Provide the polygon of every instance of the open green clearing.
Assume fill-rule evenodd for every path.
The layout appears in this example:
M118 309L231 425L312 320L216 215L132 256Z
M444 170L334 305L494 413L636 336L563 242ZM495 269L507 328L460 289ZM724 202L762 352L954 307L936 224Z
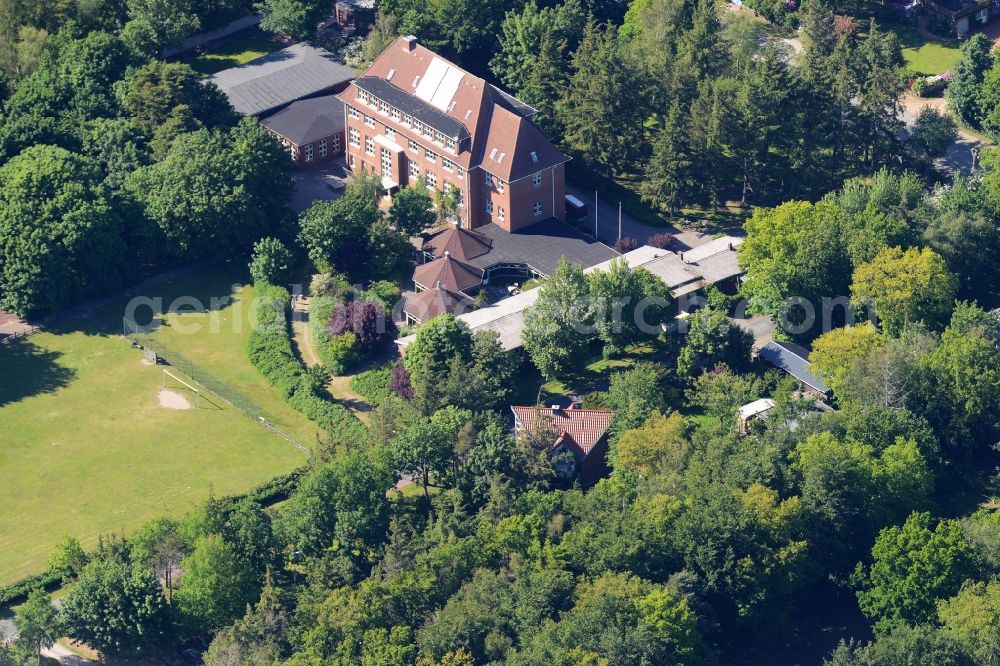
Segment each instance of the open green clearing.
M240 65L280 49L282 45L272 36L255 28L241 33L230 39L210 48L196 57L185 60L194 70L207 76L226 69Z
M946 39L931 39L919 33L914 27L906 25L896 25L891 28L899 38L902 49L902 54L907 67L922 75L937 75L955 67L961 57L958 40Z
M44 570L50 549L67 533L80 539L85 548L93 548L100 533L128 532L158 514L178 516L212 492L220 496L241 492L305 463L306 455L222 401L208 396L216 405L182 410L160 407L158 395L163 383L162 368L142 363L142 355L120 336L124 300L102 309L88 320L28 338L24 343L0 346L0 548L0 586ZM152 334L260 404L273 422L308 446L315 440L316 427L285 404L244 357L243 344L248 332L252 289L238 285L232 303L204 314L166 313L167 324ZM237 271L213 267L149 290L147 296L162 296L166 305L182 294L202 299L229 296ZM194 403L194 395L173 382L174 390ZM202 324L198 331L183 333L178 324Z

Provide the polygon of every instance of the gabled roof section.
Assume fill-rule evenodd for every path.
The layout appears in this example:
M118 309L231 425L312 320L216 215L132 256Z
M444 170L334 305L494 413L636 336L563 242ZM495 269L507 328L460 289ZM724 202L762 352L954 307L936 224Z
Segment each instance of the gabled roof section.
M811 364L808 360L808 350L793 343L771 340L758 352L758 356L767 362L791 375L815 390L826 395L830 395L831 391L822 380L811 373Z
M487 171L508 182L520 179L556 165L568 162L570 158L557 149L552 143L530 120L499 105L495 104L486 135L480 165Z
M484 275L484 271L456 259L446 253L442 257L416 267L413 277L414 283L428 289L440 286L451 291L464 292L480 285Z
M235 110L244 115L256 115L270 111L302 98L345 84L355 76L354 69L338 61L334 55L323 49L304 43L300 43L259 58L239 66L218 72L204 80L215 84L226 94Z
M512 173L527 175L552 164L567 160L529 120L536 110L505 92L421 46L413 36L398 38L376 59L355 84L445 134L451 132L449 121L460 124L472 140L470 166L481 166L509 181ZM513 168L509 165L495 170L482 163L494 146L512 158L516 150L533 151L542 165L529 171L522 162ZM518 119L528 128L522 130Z
M343 131L345 125L344 108L343 103L333 94L297 101L261 120L262 125L294 143L300 145L321 139Z
M600 410L569 408L544 408L521 406L512 406L512 410L520 426L529 433L533 433L536 428L550 428L557 435L550 448L554 448L562 444L574 451L578 458L585 458L607 432L614 414L608 411Z
M466 261L483 255L489 252L492 246L492 241L488 238L473 231L452 225L448 225L445 229L436 231L424 241L421 247L422 251L432 255L437 258L443 257L447 251L451 257L462 261Z

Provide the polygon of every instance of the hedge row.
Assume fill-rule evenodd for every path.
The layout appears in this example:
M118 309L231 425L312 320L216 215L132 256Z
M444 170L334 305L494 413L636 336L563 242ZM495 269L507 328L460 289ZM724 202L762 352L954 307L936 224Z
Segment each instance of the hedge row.
M288 498L296 488L301 478L309 468L302 467L285 474L277 476L243 493L227 496L219 499L225 511L238 502L248 499L265 507ZM32 590L41 586L51 591L60 587L62 578L60 574L52 571L46 571L39 574L27 577L9 585L0 587L0 608L16 605L24 601Z
M347 438L361 438L364 434L364 426L343 406L332 401L315 376L306 372L293 351L286 314L286 306L290 299L288 290L268 285L258 289L256 303L254 327L247 340L247 353L250 361L280 392L289 405L315 422L324 430L335 431Z
M389 395L394 363L373 368L358 374L351 379L350 386L352 390L366 399L370 404L377 406Z

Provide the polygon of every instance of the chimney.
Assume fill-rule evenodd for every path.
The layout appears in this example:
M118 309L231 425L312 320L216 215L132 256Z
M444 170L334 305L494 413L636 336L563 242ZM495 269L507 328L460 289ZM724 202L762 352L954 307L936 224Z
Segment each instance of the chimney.
M444 257L448 258L449 256L450 258L450 251L447 251L447 249L444 253Z
M437 281L435 289L440 290L442 289L442 283L441 281Z
M404 37L403 50L406 52L410 52L414 51L417 44L417 38L412 35Z
M678 252L679 259L680 258L683 262L684 258L684 253L682 252Z

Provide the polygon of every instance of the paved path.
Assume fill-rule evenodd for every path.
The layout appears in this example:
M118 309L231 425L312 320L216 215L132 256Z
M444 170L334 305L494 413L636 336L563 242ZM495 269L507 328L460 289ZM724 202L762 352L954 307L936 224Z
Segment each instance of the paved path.
M695 231L679 229L671 225L660 227L643 223L622 212L621 217L621 237L634 237L642 244L652 235L660 233L671 233L681 245L680 250L696 247L711 240L711 236ZM613 204L598 198L598 239L612 248L618 236L619 230L619 208L617 202ZM595 193L567 181L565 190L587 204L591 233L593 228Z
M972 132L959 126L957 141L949 147L944 156L935 160L935 167L944 174L950 175L958 171L967 177L973 170L973 150L992 144L987 138ZM922 98L907 92L901 100L901 108L900 119L906 124L907 128L912 128L921 110L925 108L934 108L944 113L951 113L945 98Z

